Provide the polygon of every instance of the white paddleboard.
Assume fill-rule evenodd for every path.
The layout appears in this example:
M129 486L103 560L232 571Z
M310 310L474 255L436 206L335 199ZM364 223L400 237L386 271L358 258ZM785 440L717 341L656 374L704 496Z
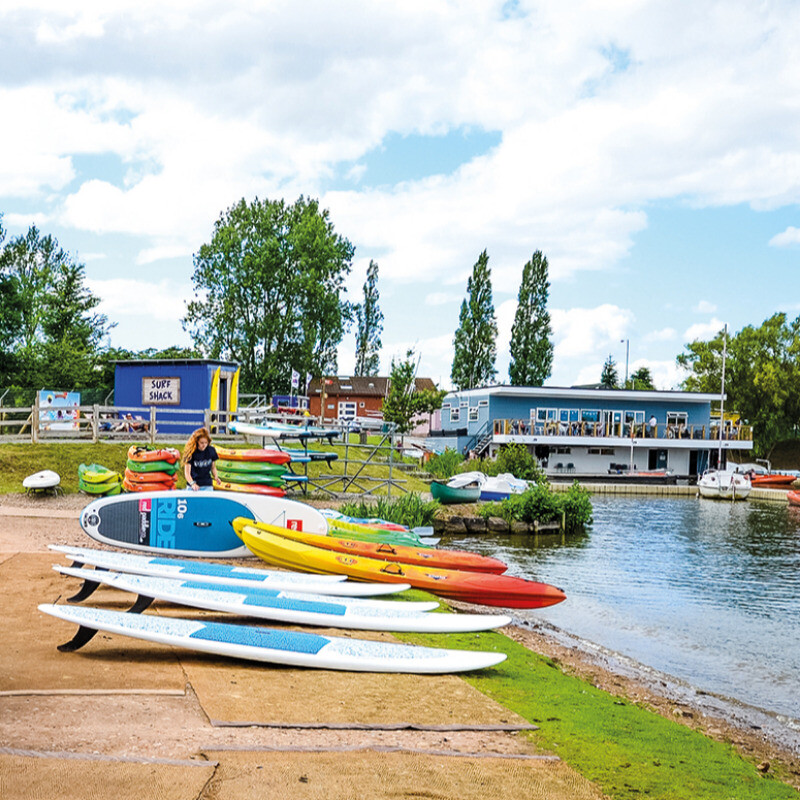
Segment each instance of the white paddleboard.
M28 476L22 480L23 488L32 490L39 489L49 489L57 487L60 483L60 476L56 472L49 470L44 470Z
M339 598L295 592L282 592L219 586L196 581L183 581L55 566L55 571L84 580L95 581L146 597L192 607L296 624L363 630L442 633L488 630L510 624L509 616L479 614L429 614L419 610L416 604L393 601L375 601ZM429 610L438 603L425 604Z
M305 427L300 425L278 424L265 424L261 425L239 422L229 422L228 429L233 432L245 436L253 436L275 440L294 439L332 439L341 436L340 430L317 427Z
M354 597L366 597L392 594L410 588L409 584L374 583L351 581L340 575L316 575L280 570L258 569L164 557L152 557L116 552L49 544L50 549L66 554L77 562L115 571L166 578L189 580L201 580L206 583L237 586L245 588L267 588L275 590L300 591L333 596Z
M322 534L327 533L327 521L316 509L305 504L279 497L230 492L198 492L191 490L134 493L96 499L82 510L80 520L81 527L91 538L108 545L153 553L203 557L252 557L235 533L230 522L239 515L288 528Z
M327 636L311 633L143 615L90 608L43 604L38 607L40 611L84 627L192 650L245 659L287 665L351 671L390 672L433 674L468 671L496 665L507 657L500 653L441 649Z

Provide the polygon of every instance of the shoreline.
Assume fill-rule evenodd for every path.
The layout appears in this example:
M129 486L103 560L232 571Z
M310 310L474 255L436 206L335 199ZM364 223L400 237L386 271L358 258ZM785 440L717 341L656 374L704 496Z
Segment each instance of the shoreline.
M516 618L502 633L527 648L549 658L565 673L579 677L611 695L622 697L719 741L731 743L746 759L760 766L763 771L773 771L775 763L781 765L784 781L800 790L800 727L797 720L783 722L779 715L740 703L734 699L709 694L594 643L583 640L545 621L530 621ZM77 524L78 512L89 501L81 495L49 497L4 494L0 499L0 553L29 552L48 552L47 544L57 541L64 544L87 545L86 536ZM449 605L458 610L485 610L484 607L450 601ZM25 520L38 521L27 525Z

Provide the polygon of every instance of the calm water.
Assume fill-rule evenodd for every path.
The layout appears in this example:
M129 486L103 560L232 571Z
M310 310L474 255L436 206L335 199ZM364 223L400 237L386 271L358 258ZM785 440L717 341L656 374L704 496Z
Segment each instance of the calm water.
M508 536L449 538L442 545L459 546L497 556L510 565L508 573L538 579L564 588L569 599L557 607L532 613L564 630L674 676L698 688L800 720L800 509L758 502L732 503L686 498L593 498L594 522L586 534L561 543L558 537L541 537L539 548L532 547L532 537Z

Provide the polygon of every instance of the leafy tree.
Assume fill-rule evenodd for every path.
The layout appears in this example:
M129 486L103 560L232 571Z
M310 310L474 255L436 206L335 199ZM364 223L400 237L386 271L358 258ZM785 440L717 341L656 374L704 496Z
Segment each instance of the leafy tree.
M484 249L473 268L473 272L468 281L467 290L468 297L462 303L459 318L459 326L454 337L454 357L451 369L451 381L460 390L468 389L487 384L495 378L497 372L495 368L497 327L492 296L491 276L487 253Z
M327 210L320 210L318 202L301 197L291 206L282 201L241 201L227 210L215 224L212 239L195 254L193 282L196 297L190 302L183 323L192 336L196 348L212 358L225 357L242 364L241 382L242 390L272 393L289 391L292 368L302 375L336 373L336 350L350 316L350 305L340 298L354 252L353 244L335 232Z
M611 355L609 355L603 367L600 383L601 388L611 389L618 388L619 384L619 379L615 361Z
M100 301L85 286L85 267L75 263L51 235L43 235L32 225L24 236L15 237L4 247L0 256L0 303L3 307L3 348L10 347L15 357L17 381L23 385L45 385L81 388L94 382L94 372L102 339L112 327L105 316L94 311Z
M383 328L383 315L378 305L379 295L377 287L378 273L378 264L371 260L367 272L367 279L363 287L363 303L355 305L354 309L357 322L355 375L360 376L377 375L379 367L379 354L381 347L381 335Z
M725 379L726 409L738 411L743 418L753 425L756 451L767 454L777 441L791 435L800 423L800 393L796 390L800 382L800 317L788 323L785 314L777 313L763 322L759 327L748 326L728 338ZM721 389L722 356L724 335L722 330L710 341L697 340L685 346L686 352L677 357L678 364L691 371L683 385L686 390L719 393Z
M441 407L442 398L448 393L439 389L415 391L416 360L414 350L408 349L405 359L398 361L393 358L391 367L389 391L382 408L384 420L395 424L397 431L402 434L409 432L413 428L412 420L417 414L430 413Z
M548 267L548 260L538 249L523 268L523 274L518 296L518 305L511 333L509 375L511 384L515 386L541 386L552 373L553 345L550 339L552 333L549 314L546 308L549 294Z
M638 390L655 390L652 375L648 367L641 367L631 374L628 380L627 388Z

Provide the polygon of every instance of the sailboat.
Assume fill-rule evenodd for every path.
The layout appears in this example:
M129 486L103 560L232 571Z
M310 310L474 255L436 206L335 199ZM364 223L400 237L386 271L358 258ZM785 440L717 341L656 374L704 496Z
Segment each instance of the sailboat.
M746 475L727 470L715 469L707 469L698 480L697 484L700 495L705 498L732 500L745 500L750 493L752 487L749 479ZM727 324L724 329L720 403L720 423L718 431L719 443L717 464L722 464L722 439L724 419L724 396L725 373L727 342Z

